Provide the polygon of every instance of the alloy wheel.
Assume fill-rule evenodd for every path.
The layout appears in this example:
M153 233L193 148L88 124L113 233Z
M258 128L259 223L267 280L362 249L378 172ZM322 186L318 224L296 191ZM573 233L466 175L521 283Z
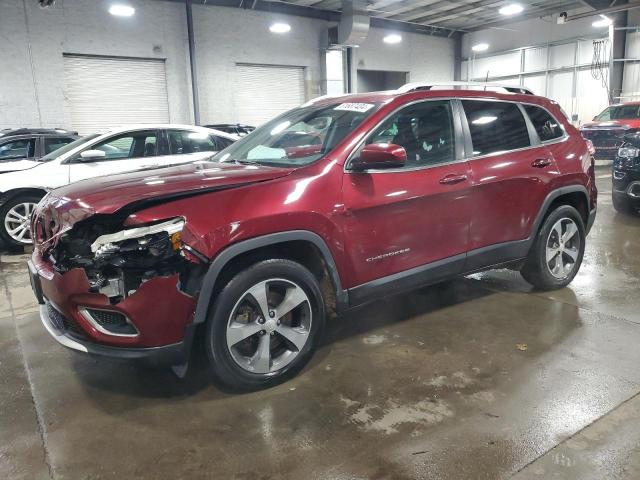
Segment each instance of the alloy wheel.
M312 320L312 310L310 300L304 289L292 281L278 278L274 278L256 283L243 294L233 308L227 324L226 337L227 347L237 365L250 373L267 374L278 371L293 361L302 350L309 340Z
M575 222L569 218L560 218L553 226L549 234L546 245L546 264L549 271L556 279L564 279L570 276L576 266L580 252L580 237L578 228Z
M32 241L30 231L30 220L31 214L37 204L29 202L25 202L23 203L19 203L12 207L5 215L4 224L5 230L11 239L19 243L26 244L30 244Z

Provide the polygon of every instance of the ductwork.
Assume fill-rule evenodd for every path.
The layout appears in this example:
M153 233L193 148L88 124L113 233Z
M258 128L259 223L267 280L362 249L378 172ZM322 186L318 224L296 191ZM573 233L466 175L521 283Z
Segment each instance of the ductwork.
M337 34L334 38L334 44L345 46L359 46L367 37L370 25L370 18L366 9L367 4L365 0L343 0L341 18L337 28Z

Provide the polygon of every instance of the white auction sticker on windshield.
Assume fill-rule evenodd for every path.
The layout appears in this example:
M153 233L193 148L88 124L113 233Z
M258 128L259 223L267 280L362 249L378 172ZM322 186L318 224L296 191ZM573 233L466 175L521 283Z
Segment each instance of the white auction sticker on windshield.
M366 103L343 103L333 109L335 110L350 111L363 113L370 109L375 105Z

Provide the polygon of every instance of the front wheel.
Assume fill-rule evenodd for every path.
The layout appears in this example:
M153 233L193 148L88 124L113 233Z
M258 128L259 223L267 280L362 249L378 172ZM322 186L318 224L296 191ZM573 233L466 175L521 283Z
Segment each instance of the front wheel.
M40 200L40 196L31 194L27 195L18 195L10 199L0 207L0 238L8 247L14 247L28 245L32 243L30 228L30 220L31 214Z
M316 348L325 324L325 311L323 298L317 279L308 269L298 263L284 259L273 259L259 262L235 275L217 296L207 323L205 338L205 347L215 379L225 386L237 390L246 391L269 387L285 381L298 373L311 358Z
M586 238L584 223L578 211L573 206L565 205L557 208L546 217L536 237L533 245L521 271L522 276L535 287L542 290L549 290L561 288L569 284L577 274L583 258Z

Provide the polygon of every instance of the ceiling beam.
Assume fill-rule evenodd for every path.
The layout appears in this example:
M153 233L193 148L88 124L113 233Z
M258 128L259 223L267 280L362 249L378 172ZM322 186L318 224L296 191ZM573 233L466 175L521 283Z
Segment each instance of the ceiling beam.
M580 14L572 15L568 17L567 21L577 20L578 19L590 17L596 15L603 15L626 11L631 9L640 8L640 1L634 1L636 2L624 3L606 8Z
M610 0L580 0L582 4L595 10L598 10L610 7L614 2Z
M401 0L393 3L392 8L385 8L370 6L369 10L375 13L376 16L381 17L392 17L403 13L426 8L438 8L443 5L451 5L452 1L428 0Z
M404 15L399 15L398 20L409 21L414 21L418 23L425 22L427 18L438 15L463 12L471 8L486 5L493 5L503 3L504 0L473 0L466 3L455 2L439 2L439 5L424 11L418 11Z
M575 7L577 3L575 0L570 0L568 1L561 2L549 7L539 7L535 10L531 9L520 15L516 18L512 17L490 22L481 22L464 27L464 31L471 32L492 28L502 27L517 22L529 19L538 18L568 10Z
M419 16L414 16L410 20L419 23L436 23L439 19L448 18L452 18L460 16L466 16L467 13L472 14L485 9L499 6L504 2L501 0L477 0L463 6L454 8L432 12L424 12ZM404 17L400 20L408 20L410 19Z

